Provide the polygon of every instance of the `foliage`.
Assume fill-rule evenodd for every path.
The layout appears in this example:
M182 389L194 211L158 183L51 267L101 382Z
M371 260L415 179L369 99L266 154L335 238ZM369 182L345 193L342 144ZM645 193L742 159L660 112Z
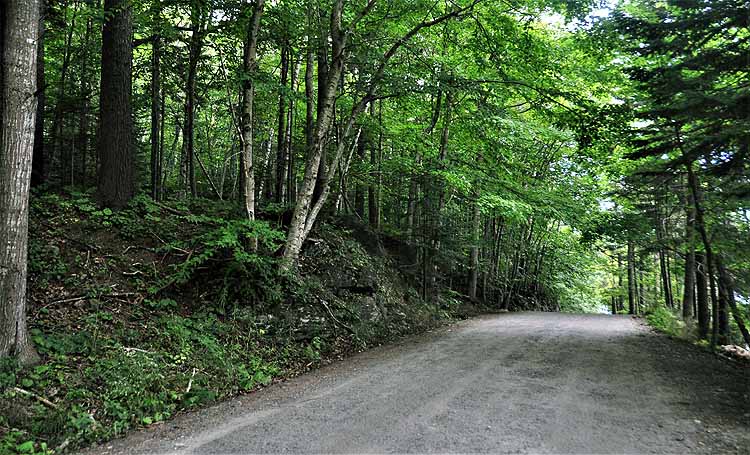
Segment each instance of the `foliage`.
M685 324L680 317L668 309L661 306L658 306L650 312L646 314L646 319L651 326L662 332L674 337L680 337L684 336Z
M437 309L421 299L392 273L394 265L370 255L353 236L353 230L331 225L320 227L328 240L306 256L309 274L286 277L278 274L271 252L277 248L281 234L267 223L223 218L221 206L200 208L205 215L196 216L186 210L185 214L166 216L166 210L140 197L108 223L90 209L91 199L86 194L35 195L32 220L56 213L47 226L32 233L32 248L58 248L54 260L70 266L54 273L46 272L50 259L43 255L31 256L31 338L43 360L39 366L23 369L11 358L0 361L0 453L52 453L67 440L71 448L109 439L132 429L164 421L180 411L211 403L229 396L252 391L349 353L407 334L425 330L460 313L456 306ZM358 271L376 271L379 293L377 304L388 318L373 320L357 294L341 293L337 286L342 275L357 276ZM259 248L253 254L246 241L258 237ZM147 248L132 248L132 244L155 246ZM408 304L402 299L407 292L411 296ZM41 397L53 404L48 405L34 397ZM71 258L91 256L78 262ZM15 386L31 394L17 392Z
M710 240L739 297L750 293L748 216L747 53L750 40L744 6L732 1L626 1L600 19L588 15L600 2L585 0L524 0L343 2L344 50L334 56L333 2L266 2L258 44L257 67L248 72L244 61L253 1L128 1L133 14L133 113L140 187L154 186L153 197L140 193L119 211L100 205L91 186L99 176L95 139L102 134L96 86L101 73L100 28L107 19L98 2L47 2L42 132L49 166L46 184L32 191L29 266L31 335L45 362L30 371L5 362L0 369L1 403L14 407L0 422L3 450L44 453L69 438L74 446L116 436L131 428L160 422L181 410L257 388L331 358L483 309L625 313L626 299L655 326L675 336L684 329L675 314L683 296L669 294L683 283L689 253L708 253ZM294 270L280 260L294 215L308 210L304 196L327 197ZM256 208L250 217L244 205L241 147L252 145ZM57 407L50 407L11 388L17 386L53 400ZM701 232L689 226L691 214L700 204ZM253 117L246 116L248 83L254 87ZM340 62L344 69L334 82L325 78ZM319 89L336 88L331 100Z
M185 241L178 241L165 245L161 250L167 252L176 250L189 251L186 259L171 266L171 272L158 284L149 290L155 294L172 284L183 285L192 281L208 269L212 270L211 277L215 274L222 284L218 287L216 304L223 309L227 306L228 301L235 302L239 297L250 304L260 302L271 303L280 299L281 288L274 288L274 283L280 284L279 269L275 260L268 253L278 249L284 237L280 231L271 228L267 222L259 221L237 220L188 215L184 219L190 223L205 226L204 232ZM256 241L260 250L252 251L248 246Z

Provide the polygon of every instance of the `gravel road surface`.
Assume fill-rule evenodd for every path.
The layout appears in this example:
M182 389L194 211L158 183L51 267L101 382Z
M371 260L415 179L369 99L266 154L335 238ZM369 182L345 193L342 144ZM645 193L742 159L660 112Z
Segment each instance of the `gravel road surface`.
M652 332L640 320L622 316L545 313L509 313L473 319L389 346L375 349L264 390L176 418L90 450L85 454L224 454L269 453L727 453L750 454L750 371L691 346Z

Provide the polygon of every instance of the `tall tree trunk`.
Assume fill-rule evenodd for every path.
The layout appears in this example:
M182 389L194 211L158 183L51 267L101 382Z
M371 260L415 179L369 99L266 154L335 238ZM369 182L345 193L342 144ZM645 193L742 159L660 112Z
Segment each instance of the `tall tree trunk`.
M183 134L186 161L185 167L187 182L192 196L197 197L197 185L195 173L195 131L196 91L198 66L202 52L205 23L210 15L203 0L192 0L191 9L191 25L192 33L189 43L188 71L186 82L185 123Z
M305 92L306 108L305 131L305 151L310 150L313 144L314 126L314 115L315 111L314 90L315 90L313 82L314 70L314 50L312 38L308 35L305 72ZM310 14L310 9L308 9L308 19Z
M38 357L28 337L26 320L27 253L28 231L29 195L35 128L36 104L36 68L40 18L39 0L5 0L0 3L0 92L0 357L14 356L23 364L36 363Z
M438 266L436 260L441 248L442 228L442 213L444 209L446 195L444 189L443 182L437 181L431 181L437 195L437 204L429 210L428 206L431 205L431 198L426 198L426 213L430 213L430 249L425 258L430 294L437 292ZM448 91L445 97L445 103L438 158L438 169L443 170L446 165L448 145L450 132L452 109L452 92Z
M90 131L90 101L91 93L88 70L89 66L89 51L91 39L93 32L93 18L89 17L86 24L86 30L84 38L84 47L81 58L81 80L82 80L80 92L83 105L79 114L77 148L80 152L79 167L79 176L81 185L86 185L88 180L87 164L90 145L89 139Z
M32 168L31 181L32 186L42 185L47 179L47 159L44 140L44 115L46 100L45 53L44 52L44 39L46 32L44 24L44 19L46 11L46 0L40 0L39 3L40 12L39 17L39 38L37 44L37 53L36 84L38 93L37 100Z
M281 49L281 70L280 79L281 88L279 93L278 112L277 149L275 167L275 183L274 198L277 203L282 203L285 198L285 188L287 168L286 134L287 132L286 124L287 116L287 105L285 93L286 93L289 70L290 50L288 44L284 43Z
M165 193L166 173L164 168L165 152L165 135L166 119L165 115L166 111L166 95L164 90L160 90L160 125L159 132L160 130L159 149L158 171L159 183L158 185L159 189L158 198L161 202Z
M696 176L693 167L693 163L691 161L686 165L688 174L688 184L690 188L695 208L695 226L700 235L704 245L705 255L706 274L708 279L710 292L709 293L711 301L713 326L712 331L711 344L715 345L718 340L719 332L719 312L714 271L714 257L711 243L705 226L702 202L702 197Z
M380 192L379 177L380 173L378 168L380 161L380 156L382 152L382 103L380 103L380 109L378 115L378 138L377 147L373 142L373 135L371 131L368 135L370 152L370 167L368 191L368 220L370 225L374 228L378 228L380 216L379 201L379 190ZM374 101L370 106L371 108L370 113L373 120L376 114Z
M635 292L635 255L633 249L633 244L632 240L628 240L628 252L627 256L628 262L628 314L635 314L636 297Z
M469 271L469 279L468 294L470 299L477 300L477 288L479 269L480 232L481 214L480 207L477 201L479 195L475 194L472 213L472 243L470 251Z
M685 242L686 246L685 257L685 265L684 290L682 306L682 315L683 319L687 320L691 318L695 297L695 273L696 261L694 244L695 230L694 226L695 222L695 210L692 195L688 194L686 205Z
M60 73L60 77L57 89L56 103L53 116L51 135L51 141L55 158L58 160L60 180L63 185L68 185L73 184L73 174L71 171L71 164L75 158L71 147L65 147L63 141L63 125L67 99L67 80L70 63L72 56L72 40L75 28L79 4L75 2L73 8L73 12L67 32L64 44ZM64 5L67 14L67 1Z
M364 218L365 212L365 192L364 185L361 178L357 178L355 183L354 206L354 210L357 217L361 220ZM365 125L362 130L362 134L360 134L357 144L357 161L361 167L364 162L368 145L369 131Z
M329 80L329 65L327 49L327 43L322 35L317 54L317 67L318 71L317 84L316 118L320 119L326 106L329 104L326 98L328 95L326 94ZM321 150L321 157L319 161L316 178L316 183L313 192L312 204L316 203L319 199L323 191L323 186L328 178L327 155L325 146ZM334 109L334 102L330 103L331 109Z
M255 192L253 120L254 116L254 78L257 67L257 44L260 22L264 6L264 0L255 0L246 33L243 56L243 69L244 73L243 84L242 133L242 152L241 157L243 181L244 185L242 190L244 210L247 220L255 221L256 190ZM258 246L254 243L253 247Z
M325 140L328 134L334 111L335 96L344 71L346 44L350 30L342 30L343 0L336 0L332 6L330 31L331 55L331 63L328 71L326 89L319 97L324 94L323 108L319 112L313 140L313 146L308 152L305 174L295 207L284 248L283 269L288 270L296 265L303 243L313 226L329 192L329 181L333 179L338 163L346 152L347 138L357 118L369 102L374 100L374 93L385 72L388 62L399 49L422 29L437 25L461 14L478 2L476 0L465 8L455 9L444 15L432 20L420 22L400 38L395 41L383 55L378 66L370 80L364 95L354 105L344 128L332 162L330 175L320 182L320 197L312 202L325 147ZM356 16L353 26L370 12L376 3L371 0Z
M708 295L707 287L708 289L707 270L705 256L703 253L695 253L695 260L696 268L695 272L696 284L696 294L697 312L699 337L702 339L708 339L710 321Z
M151 177L150 181L151 185L151 198L158 202L161 192L160 187L160 171L159 167L160 157L160 106L161 76L160 72L161 44L160 27L161 5L161 0L153 0L151 13L153 22L152 29L153 38L152 45L151 78L151 126L150 139L151 145L150 168Z
M618 311L624 311L623 281L622 254L618 252L617 258L618 282Z
M646 294L647 290L644 284L645 282L644 277L644 273L641 268L638 272L638 280L637 278L638 286L638 304L639 312L642 312L646 307Z
M294 171L295 161L295 154L293 150L293 139L296 105L296 96L290 96L288 103L287 125L285 146L286 162L286 170L285 174L286 178L286 189L284 201L288 204L292 204L296 197L296 176ZM292 67L289 87L292 92L296 94L298 87L299 72L301 67L301 58L295 57L292 61ZM291 58L291 49L290 51L290 60Z
M665 305L668 308L673 308L674 305L672 293L666 254L664 248L664 218L662 217L660 204L657 198L655 207L654 216L655 230L658 246L658 251L659 267Z
M407 235L410 241L414 242L415 238L415 225L417 206L417 201L419 194L419 176L414 173L410 174L410 180L407 204L407 211L406 215L407 219ZM421 164L421 154L417 151L415 158L415 167L419 167Z
M746 345L750 345L750 333L745 325L740 309L737 306L735 298L735 287L734 280L719 258L717 258L717 266L719 274L720 288L720 294L725 301L727 305L731 310L734 319L743 337L743 339Z
M300 253L306 234L312 226L310 218L310 211L313 205L317 203L322 196L327 180L319 181L321 164L324 160L325 139L328 133L333 115L333 109L336 91L344 66L344 50L346 34L341 30L343 6L343 0L336 0L333 5L331 16L330 36L332 47L332 54L330 66L326 65L325 80L321 82L321 60L319 56L318 77L318 112L313 139L313 144L308 154L305 172L290 226L284 250L284 268L288 269L295 265ZM316 187L320 188L317 200L313 199Z
M637 301L635 279L636 279L633 241L629 240L627 244L627 257L628 279L628 313L632 315L636 314L636 303Z
M123 208L130 200L136 192L134 141L131 104L132 40L131 3L127 0L104 0L105 20L102 33L102 50L100 104L101 127L99 137L98 152L101 162L97 197L102 205L111 208Z
M723 265L720 257L716 254L715 258L718 275L718 330L717 343L721 345L726 345L730 343L729 336L729 315L730 299L734 301L734 284Z

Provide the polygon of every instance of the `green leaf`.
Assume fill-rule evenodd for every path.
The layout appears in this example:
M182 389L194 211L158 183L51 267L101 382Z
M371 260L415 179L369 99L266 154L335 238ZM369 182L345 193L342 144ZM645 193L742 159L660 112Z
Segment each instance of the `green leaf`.
M34 451L34 441L30 440L18 445L17 444L16 450L17 452L22 453L33 453Z

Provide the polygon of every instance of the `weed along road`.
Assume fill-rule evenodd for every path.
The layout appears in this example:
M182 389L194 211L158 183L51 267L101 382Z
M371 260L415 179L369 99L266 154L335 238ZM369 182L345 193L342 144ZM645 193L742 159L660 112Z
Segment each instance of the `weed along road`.
M668 340L644 327L639 320L624 316L541 313L510 313L469 320L402 343L373 350L265 390L174 419L85 452L103 454L372 453L750 453L750 383L746 370L682 342Z

